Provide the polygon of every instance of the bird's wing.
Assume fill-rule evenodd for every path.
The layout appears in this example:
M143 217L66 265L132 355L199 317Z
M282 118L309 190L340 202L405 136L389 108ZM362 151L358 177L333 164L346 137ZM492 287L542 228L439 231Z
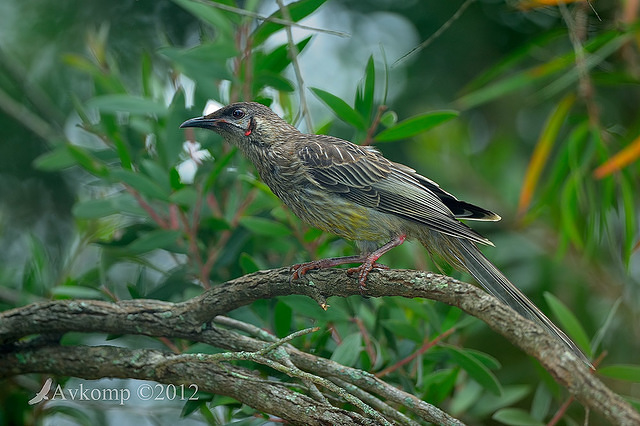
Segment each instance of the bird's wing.
M498 221L502 219L498 214L475 205L458 199L455 196L444 190L435 182L430 179L419 174L413 169L401 164L394 163L394 167L403 173L408 174L414 179L418 181L420 185L432 192L449 208L456 218L460 219L484 221Z
M418 177L423 178L408 167L393 163L386 159L377 151L371 148L363 147L329 136L316 136L313 141L306 140L298 146L297 154L310 178L314 183L326 191L332 192L355 203L419 223L446 234L486 244L490 242L456 219L450 207L445 204L440 197L447 195L449 204L453 204L455 197L443 191L433 182L425 178L423 183Z
M305 141L296 152L313 182L324 190L338 194L348 199L370 208L377 208L380 202L380 193L373 188L374 184L387 176L391 173L390 163L376 152L339 139L327 136L316 136L314 141Z

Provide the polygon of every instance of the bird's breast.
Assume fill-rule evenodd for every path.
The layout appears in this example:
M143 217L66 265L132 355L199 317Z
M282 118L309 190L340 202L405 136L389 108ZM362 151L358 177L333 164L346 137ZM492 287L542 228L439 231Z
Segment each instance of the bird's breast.
M362 206L347 200L335 194L318 189L301 186L295 189L290 188L286 191L274 190L277 196L302 220L312 226L342 237L349 240L360 241L387 241L391 236L394 226L388 222L394 218L370 208Z

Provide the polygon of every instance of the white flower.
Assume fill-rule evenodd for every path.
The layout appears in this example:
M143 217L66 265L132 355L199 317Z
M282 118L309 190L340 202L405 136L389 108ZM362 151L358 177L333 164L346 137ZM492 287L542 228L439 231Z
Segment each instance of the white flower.
M211 153L207 150L201 149L201 144L197 142L185 141L183 144L183 151L180 157L185 160L178 164L176 168L179 174L181 182L187 184L193 183L196 172L199 166L203 164L203 162L213 160Z

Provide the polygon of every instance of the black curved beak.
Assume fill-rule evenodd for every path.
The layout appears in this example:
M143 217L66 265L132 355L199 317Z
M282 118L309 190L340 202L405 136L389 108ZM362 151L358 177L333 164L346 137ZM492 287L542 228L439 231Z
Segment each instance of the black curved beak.
M195 127L199 128L212 129L218 126L218 123L224 120L213 118L208 118L205 116L201 116L203 117L198 117L187 120L180 125L180 128Z

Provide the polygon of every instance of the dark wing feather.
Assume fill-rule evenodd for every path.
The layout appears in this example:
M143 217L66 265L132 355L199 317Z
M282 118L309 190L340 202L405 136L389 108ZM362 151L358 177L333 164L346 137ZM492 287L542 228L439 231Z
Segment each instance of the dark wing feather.
M449 208L456 218L469 220L492 221L498 221L502 218L497 214L476 205L459 200L456 197L442 189L437 183L425 177L418 174L412 169L406 168L406 166L398 165L404 168L422 185L432 192Z
M440 189L437 184L419 175L408 167L390 162L374 149L360 146L329 136L316 136L314 141L301 141L297 153L311 180L324 190L335 193L355 203L419 223L446 234L486 244L490 242L465 225L456 220L452 208L462 213L469 211L473 212L461 217L481 216L481 212L492 213L478 207L472 211L463 206L469 203L460 202L451 195Z

